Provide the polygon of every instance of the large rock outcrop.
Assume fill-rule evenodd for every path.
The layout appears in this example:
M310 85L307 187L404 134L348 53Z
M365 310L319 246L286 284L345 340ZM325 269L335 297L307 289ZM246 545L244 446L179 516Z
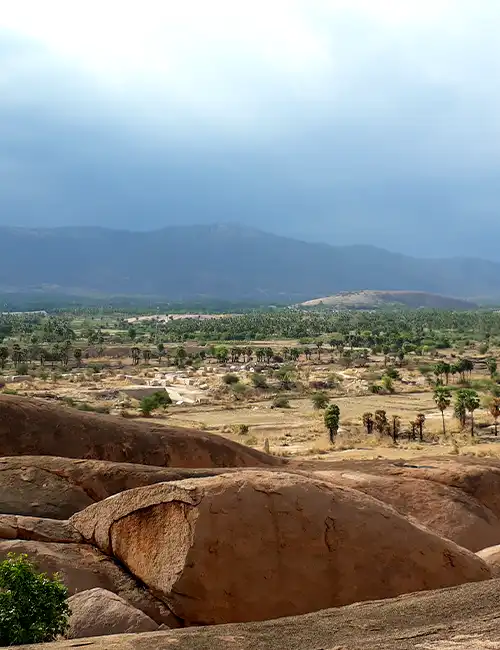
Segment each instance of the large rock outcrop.
M216 475L232 469L205 469L163 468L137 464L43 456L19 456L0 458L0 513L57 519L65 519L95 502L125 490L155 483L186 478Z
M298 614L370 599L385 598L408 592L455 585L490 578L490 571L483 561L468 551L410 522L391 508L360 492L306 476L288 473L249 470L212 477L170 482L124 492L93 505L72 517L71 521L84 538L118 560L168 605L172 612L186 624L210 624L267 619Z
M164 624L170 627L175 627L179 624L167 607L108 557L89 545L69 543L51 543L17 540L2 540L0 544L0 560L5 559L10 552L27 554L38 570L50 574L59 573L70 595L98 588L113 592L144 613L158 624Z
M103 460L151 465L162 467L208 468L213 467L251 467L283 464L284 461L216 435L197 430L154 425L144 422L135 422L118 417L81 412L57 403L53 404L40 400L0 394L0 456L34 455Z
M137 633L153 631L158 629L158 624L141 611L133 607L124 599L109 591L99 588L77 593L67 600L71 610L70 626L67 636L69 639L126 633Z

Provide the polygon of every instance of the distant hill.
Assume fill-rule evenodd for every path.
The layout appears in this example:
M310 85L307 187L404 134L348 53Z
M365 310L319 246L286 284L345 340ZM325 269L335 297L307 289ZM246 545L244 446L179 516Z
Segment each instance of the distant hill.
M300 306L307 307L316 307L323 306L335 309L376 309L386 307L390 305L413 308L424 308L458 310L476 309L478 305L470 301L426 292L408 291L366 291L347 292L303 302Z
M246 228L227 225L171 227L153 232L116 231L100 228L68 228L44 229L0 228L0 292L31 292L102 296L153 296L175 301L204 299L253 300L265 302L296 303L315 297L367 289L383 291L418 291L468 298L478 296L500 298L500 264L481 260L455 258L422 260L367 246L336 247L324 244L307 243Z

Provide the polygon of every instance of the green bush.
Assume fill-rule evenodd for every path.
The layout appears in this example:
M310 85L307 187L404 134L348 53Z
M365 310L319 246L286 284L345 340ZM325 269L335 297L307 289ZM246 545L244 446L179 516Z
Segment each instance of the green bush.
M276 397L273 401L272 407L275 408L290 408L290 406L289 399L283 396L279 396L281 397Z
M67 631L70 612L67 602L68 592L66 588L60 581L56 573L51 579L46 574L38 573L26 555L9 554L6 560L0 562L0 645L5 646L39 643L54 641L59 635L63 635Z
M265 377L265 376L260 373L254 373L252 374L251 375L251 381L253 385L255 388L264 389L268 387L267 381Z
M321 391L317 391L311 395L311 401L313 406L316 410L320 410L325 409L329 402L329 397L325 392Z
M239 379L236 375L232 374L225 374L223 378L223 382L228 385L233 385L238 383Z
M164 409L173 402L166 391L158 391L150 395L145 397L141 400L139 408L141 412L144 417L149 417L152 411L157 409L161 407Z
M27 375L29 371L29 367L27 363L25 362L20 362L16 367L16 372L20 375Z

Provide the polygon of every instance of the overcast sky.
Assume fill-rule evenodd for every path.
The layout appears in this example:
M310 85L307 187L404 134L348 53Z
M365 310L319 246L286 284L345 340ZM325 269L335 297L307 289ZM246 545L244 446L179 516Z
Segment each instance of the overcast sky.
M499 0L171 0L42 0L0 0L0 223L14 225L98 225L144 230L180 223L235 222L311 240L335 243L371 243L398 251L427 255L467 254L500 259L500 44L500 4Z

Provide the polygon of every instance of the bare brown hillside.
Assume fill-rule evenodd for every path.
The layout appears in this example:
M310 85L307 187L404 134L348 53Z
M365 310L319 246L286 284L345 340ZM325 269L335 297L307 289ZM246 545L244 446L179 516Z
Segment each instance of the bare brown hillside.
M300 305L304 307L316 307L323 306L338 309L375 309L393 305L411 308L422 308L464 310L477 308L477 305L466 300L426 292L410 291L376 291L364 290L353 292L346 292L307 301Z

